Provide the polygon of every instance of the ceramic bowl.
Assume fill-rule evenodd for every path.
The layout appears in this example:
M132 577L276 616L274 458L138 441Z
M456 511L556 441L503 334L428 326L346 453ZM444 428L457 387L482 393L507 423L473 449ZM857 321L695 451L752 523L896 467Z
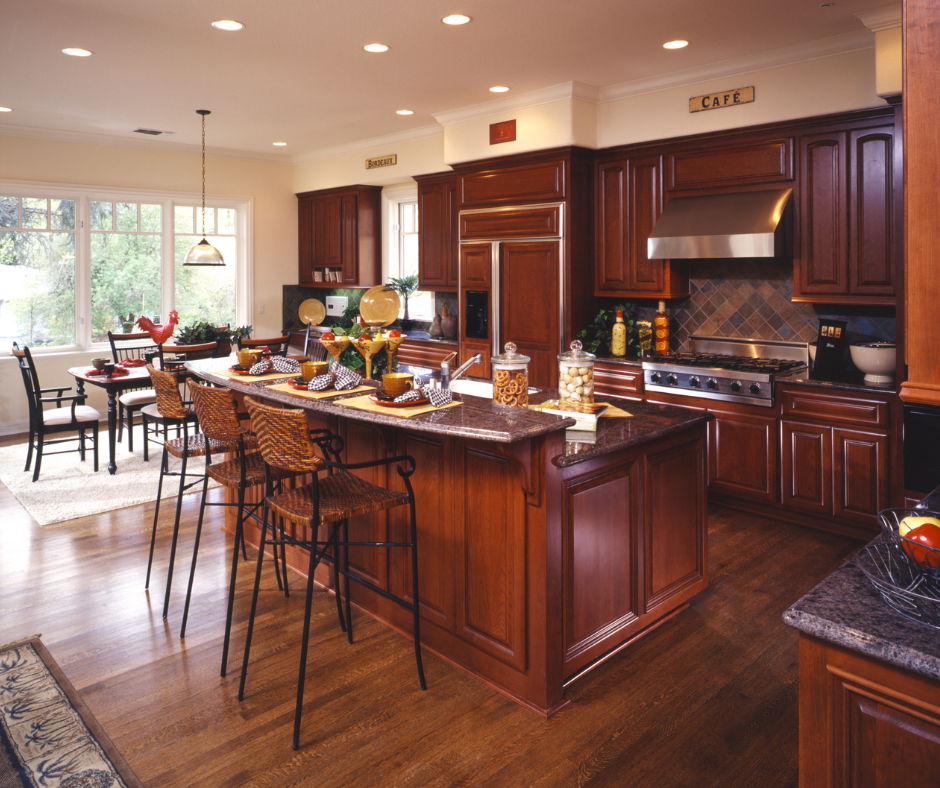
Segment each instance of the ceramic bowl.
M889 342L871 342L869 343L857 343L850 346L851 359L854 365L865 374L864 381L870 383L888 383L894 379L896 362L896 344Z
M109 358L92 358L90 364L96 369L100 371L104 368L107 363L109 363Z

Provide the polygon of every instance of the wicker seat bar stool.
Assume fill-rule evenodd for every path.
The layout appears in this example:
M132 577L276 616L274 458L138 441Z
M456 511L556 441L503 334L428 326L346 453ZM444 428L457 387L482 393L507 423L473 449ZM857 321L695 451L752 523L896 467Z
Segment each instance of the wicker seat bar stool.
M239 548L245 556L244 521L249 518L261 523L259 512L263 505L263 498L255 503L245 504L246 490L265 484L265 466L261 455L257 452L258 444L256 436L249 430L241 425L240 421L249 417L247 412L239 412L233 392L226 388L215 388L202 384L190 383L193 402L203 434L210 439L206 453L206 477L204 482L180 637L184 638L187 624L202 528L206 506L221 506L236 507L235 541L232 558L221 669L221 676L226 677L237 572ZM209 477L226 488L236 492L237 502L209 501L206 494ZM272 480L278 493L281 480L296 476L291 472L272 468ZM286 578L286 562L283 586L276 549L274 553L275 570L279 587L289 594ZM234 457L227 459L214 453L213 446L218 444L233 448ZM320 430L317 434L329 435L328 430Z
M190 428L197 429L198 422L195 410L183 402L179 387L179 378L174 374L155 369L151 364L147 367L156 395L156 404L145 407L142 412L145 424L150 420L165 428L176 427L182 431L181 437L164 439L145 585L149 589L164 478L168 476L179 478L179 483L167 580L162 616L167 617L182 507L182 497L186 490L205 479L205 469L198 473L188 472L188 459L207 455L207 440L212 444L212 449L221 452L230 445L212 441L203 434L196 432L190 435ZM182 460L180 471L169 471L169 456Z
M406 455L353 464L341 462L342 441L338 436L315 441L308 435L305 410L269 407L249 397L245 400L266 467L313 474L313 482L275 494L267 485L261 543L277 546L278 538L273 520L268 522L269 512L300 527L288 535L281 526L280 541L309 551L309 561L292 748L298 750L308 647L315 571L320 561L334 562L334 568L343 571L346 588L346 630L351 642L352 635L348 583L350 579L412 612L414 648L420 685L423 691L426 687L421 652L418 592L417 532L414 494L410 479L415 469L414 459ZM411 562L411 602L346 571L338 558L349 546L409 549ZM409 541L348 542L348 518L393 509L407 505L409 512ZM356 476L349 471L382 466L395 466L406 491L381 488ZM264 552L261 548L258 557L238 698L243 701ZM325 526L327 533L325 541L320 538L320 526ZM317 444L325 453L324 459L316 455ZM273 536L266 536L270 527Z

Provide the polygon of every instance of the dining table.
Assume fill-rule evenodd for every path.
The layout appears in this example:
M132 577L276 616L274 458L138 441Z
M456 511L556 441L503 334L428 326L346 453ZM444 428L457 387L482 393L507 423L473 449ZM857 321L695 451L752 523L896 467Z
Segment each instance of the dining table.
M104 389L108 397L108 442L109 456L108 471L112 476L116 471L116 433L118 410L118 397L125 391L148 386L150 376L145 367L137 367L129 368L126 375L109 376L97 373L96 368L89 366L69 368L68 373L76 379L76 392L80 397L84 392L85 385L90 384Z

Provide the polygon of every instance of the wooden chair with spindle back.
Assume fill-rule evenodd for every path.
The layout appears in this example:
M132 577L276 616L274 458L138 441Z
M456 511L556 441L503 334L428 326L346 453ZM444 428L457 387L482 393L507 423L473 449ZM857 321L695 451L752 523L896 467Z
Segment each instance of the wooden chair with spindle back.
M142 362L160 355L162 347L154 342L149 332L118 334L108 331L108 338L112 353L112 361L116 364L129 360ZM140 387L121 393L118 399L119 408L118 417L118 442L122 441L125 422L128 430L128 450L133 452L133 431L135 414L146 406L155 403L156 395L148 380L142 380Z

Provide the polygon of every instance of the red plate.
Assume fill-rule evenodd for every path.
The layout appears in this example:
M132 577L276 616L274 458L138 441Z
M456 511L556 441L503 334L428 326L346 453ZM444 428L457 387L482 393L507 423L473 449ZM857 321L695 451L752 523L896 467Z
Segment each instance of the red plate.
M430 400L426 396L424 399L398 403L379 399L375 394L370 395L370 400L375 403L385 407L398 408L422 406L430 403Z
M303 380L302 378L292 378L287 381L290 386L294 388L308 390L308 382Z
M277 371L272 368L263 372L258 375L254 375L250 372L250 368L246 369L240 369L234 366L229 368L229 372L230 371L238 375L247 376L259 376L268 374Z

